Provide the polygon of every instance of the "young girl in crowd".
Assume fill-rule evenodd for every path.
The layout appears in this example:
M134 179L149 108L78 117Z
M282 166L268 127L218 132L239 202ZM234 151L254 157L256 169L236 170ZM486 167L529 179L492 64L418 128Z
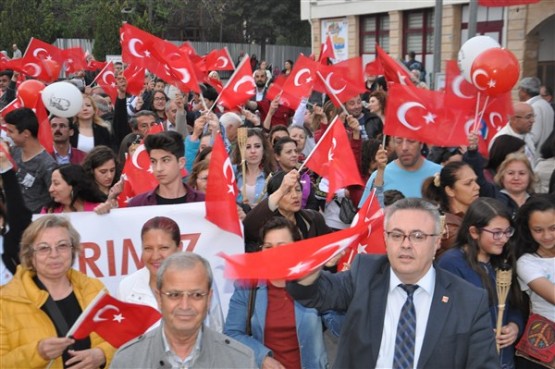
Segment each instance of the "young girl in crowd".
M488 198L479 198L469 206L460 226L453 248L445 252L439 259L438 266L453 273L474 285L487 291L489 298L492 328L496 327L498 312L498 300L496 290L496 269L506 265L514 270L516 266L514 255L509 241L514 233L512 217L503 204L496 199ZM500 359L501 367L505 369L514 368L514 346L519 335L523 331L524 321L521 313L518 309L520 302L520 292L514 277L515 281L511 285L502 325L501 332L497 332L497 343L500 348Z
M520 288L530 297L530 313L538 314L548 319L555 325L555 195L539 195L532 198L521 207L516 220L518 240L517 245L517 271ZM545 367L524 359L518 358L518 368L533 369L539 369Z

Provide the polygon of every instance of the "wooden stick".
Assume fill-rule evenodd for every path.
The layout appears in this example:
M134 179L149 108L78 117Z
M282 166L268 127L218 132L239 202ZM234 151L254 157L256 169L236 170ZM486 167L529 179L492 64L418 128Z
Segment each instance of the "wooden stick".
M242 188L241 190L243 199L243 203L247 203L246 192L246 181L247 183L246 174L246 149L248 134L248 128L242 127L237 129L237 143L239 150L241 158L241 167L243 179Z
M503 319L504 311L506 306L506 302L510 288L512 280L512 269L503 269L502 267L496 270L496 287L498 298L498 312L496 330L496 337L500 337L503 323ZM500 349L499 344L497 344L497 350L499 354Z

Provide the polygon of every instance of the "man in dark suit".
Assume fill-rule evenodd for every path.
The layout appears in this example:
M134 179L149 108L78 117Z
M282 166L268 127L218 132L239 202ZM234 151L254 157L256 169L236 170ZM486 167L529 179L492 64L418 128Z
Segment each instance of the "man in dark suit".
M486 293L451 274L433 266L434 253L440 246L441 225L437 208L424 200L408 198L399 201L387 208L384 225L387 256L358 255L349 271L335 274L318 271L298 281L288 283L287 291L305 306L316 308L320 311L333 310L346 312L334 368L500 368L495 346L494 333L491 326ZM413 332L410 339L406 338L409 331Z

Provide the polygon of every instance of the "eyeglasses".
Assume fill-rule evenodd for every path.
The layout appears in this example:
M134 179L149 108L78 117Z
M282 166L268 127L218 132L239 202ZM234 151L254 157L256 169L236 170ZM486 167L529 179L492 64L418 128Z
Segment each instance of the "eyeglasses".
M495 240L499 240L502 238L503 234L507 239L513 236L515 231L515 229L511 227L510 227L503 231L495 231L489 230L485 228L482 228L482 231L492 234L493 239Z
M208 292L201 292L195 291L191 292L187 291L170 291L168 292L160 291L160 293L166 296L169 300L176 301L180 301L185 295L189 300L189 298L194 301L200 301L204 299L208 294Z
M432 237L439 236L436 234L427 234L420 231L413 231L408 234L398 231L392 231L388 232L386 231L385 233L389 240L397 244L400 244L404 242L405 238L407 238L411 244L418 244L422 243L426 241L428 237Z
M524 116L520 116L516 115L514 117L518 119L522 119L529 120L535 118L535 114L531 113L532 114L528 114Z
M155 96L154 101L166 101L166 98L164 97L156 97Z
M50 255L54 249L59 253L62 254L68 253L73 247L70 242L62 242L57 245L53 247L45 243L43 243L39 244L33 248L33 251L37 254L43 256Z

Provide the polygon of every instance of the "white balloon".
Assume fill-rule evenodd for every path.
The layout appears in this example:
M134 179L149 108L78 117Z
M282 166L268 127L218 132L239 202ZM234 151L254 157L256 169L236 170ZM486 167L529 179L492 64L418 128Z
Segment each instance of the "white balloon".
M495 40L488 36L476 36L466 41L462 46L458 54L458 66L461 73L468 82L473 83L472 81L471 70L473 62L478 55L487 50L493 48L501 48L500 44Z
M42 92L41 97L45 107L53 114L57 116L68 118L72 117L78 114L82 107L83 101L83 96L79 89L71 83L67 82L57 82L47 86Z

